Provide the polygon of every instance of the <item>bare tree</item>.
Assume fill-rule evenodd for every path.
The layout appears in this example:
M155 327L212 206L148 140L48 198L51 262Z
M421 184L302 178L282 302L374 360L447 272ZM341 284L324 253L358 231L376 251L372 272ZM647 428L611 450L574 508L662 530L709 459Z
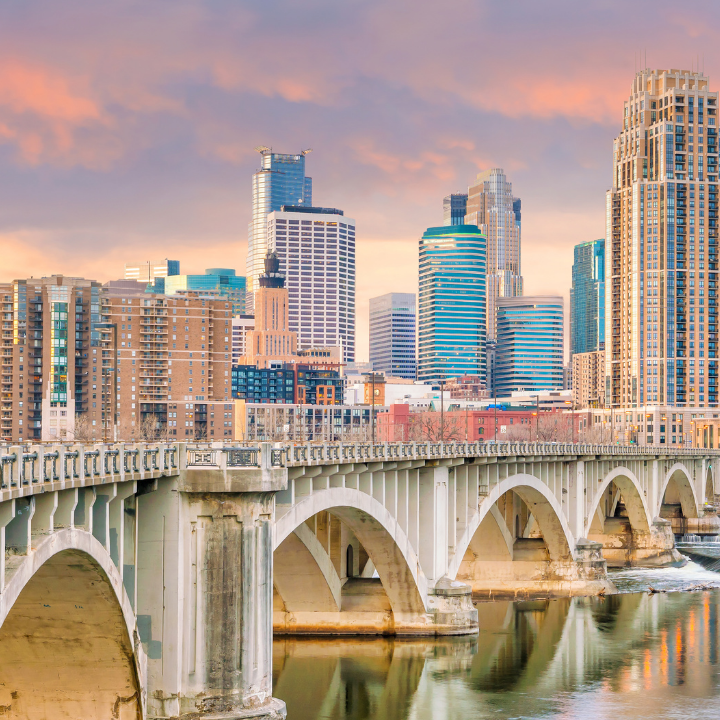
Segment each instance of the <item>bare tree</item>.
M408 429L409 441L428 441L435 442L439 441L450 442L464 440L466 436L466 428L464 424L464 419L459 418L456 414L433 412L410 412Z
M141 418L138 430L139 439L143 441L157 441L163 439L165 432L165 426L155 414L148 414Z
M73 437L69 438L76 442L89 442L95 439L92 424L88 417L87 413L76 413L74 421L74 430L67 435Z

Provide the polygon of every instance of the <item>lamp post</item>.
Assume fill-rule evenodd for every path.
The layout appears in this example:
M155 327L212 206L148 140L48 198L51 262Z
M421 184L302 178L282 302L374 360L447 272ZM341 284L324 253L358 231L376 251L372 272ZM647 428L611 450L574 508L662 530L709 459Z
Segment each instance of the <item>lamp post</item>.
M539 441L539 394L536 394L536 414L535 412L536 418L536 443L540 442Z

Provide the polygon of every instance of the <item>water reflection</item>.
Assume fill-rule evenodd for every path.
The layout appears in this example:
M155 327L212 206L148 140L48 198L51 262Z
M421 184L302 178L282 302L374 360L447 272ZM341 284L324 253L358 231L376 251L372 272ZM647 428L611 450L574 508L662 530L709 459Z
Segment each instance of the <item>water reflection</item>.
M719 718L718 690L719 590L689 593L631 594L569 600L487 603L478 606L482 630L477 637L431 639L277 639L274 645L275 694L287 702L290 720L349 719L423 720L481 718L613 718Z

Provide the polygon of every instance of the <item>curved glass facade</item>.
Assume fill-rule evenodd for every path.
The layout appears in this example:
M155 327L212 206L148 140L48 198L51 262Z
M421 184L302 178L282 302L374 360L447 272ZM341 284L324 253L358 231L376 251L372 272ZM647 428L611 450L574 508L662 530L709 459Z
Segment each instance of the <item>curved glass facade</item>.
M554 296L525 296L513 298L499 298L497 302L497 346L494 373L496 395L502 397L508 396L513 392L561 390L563 386L563 298Z
M476 225L456 225L428 228L419 242L419 300L418 307L419 349L418 380L436 384L440 380L465 375L486 376L485 346L487 321L486 312L486 239Z

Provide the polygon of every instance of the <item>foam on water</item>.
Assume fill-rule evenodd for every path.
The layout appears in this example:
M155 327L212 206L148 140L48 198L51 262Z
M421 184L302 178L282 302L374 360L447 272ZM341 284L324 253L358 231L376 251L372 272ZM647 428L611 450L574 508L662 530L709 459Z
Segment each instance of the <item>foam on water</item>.
M720 574L706 569L696 562L691 561L682 567L660 568L632 568L616 570L609 570L608 574L620 593L627 593L650 590L650 588L667 592L687 590L696 586L720 587ZM682 552L682 548L678 549Z

